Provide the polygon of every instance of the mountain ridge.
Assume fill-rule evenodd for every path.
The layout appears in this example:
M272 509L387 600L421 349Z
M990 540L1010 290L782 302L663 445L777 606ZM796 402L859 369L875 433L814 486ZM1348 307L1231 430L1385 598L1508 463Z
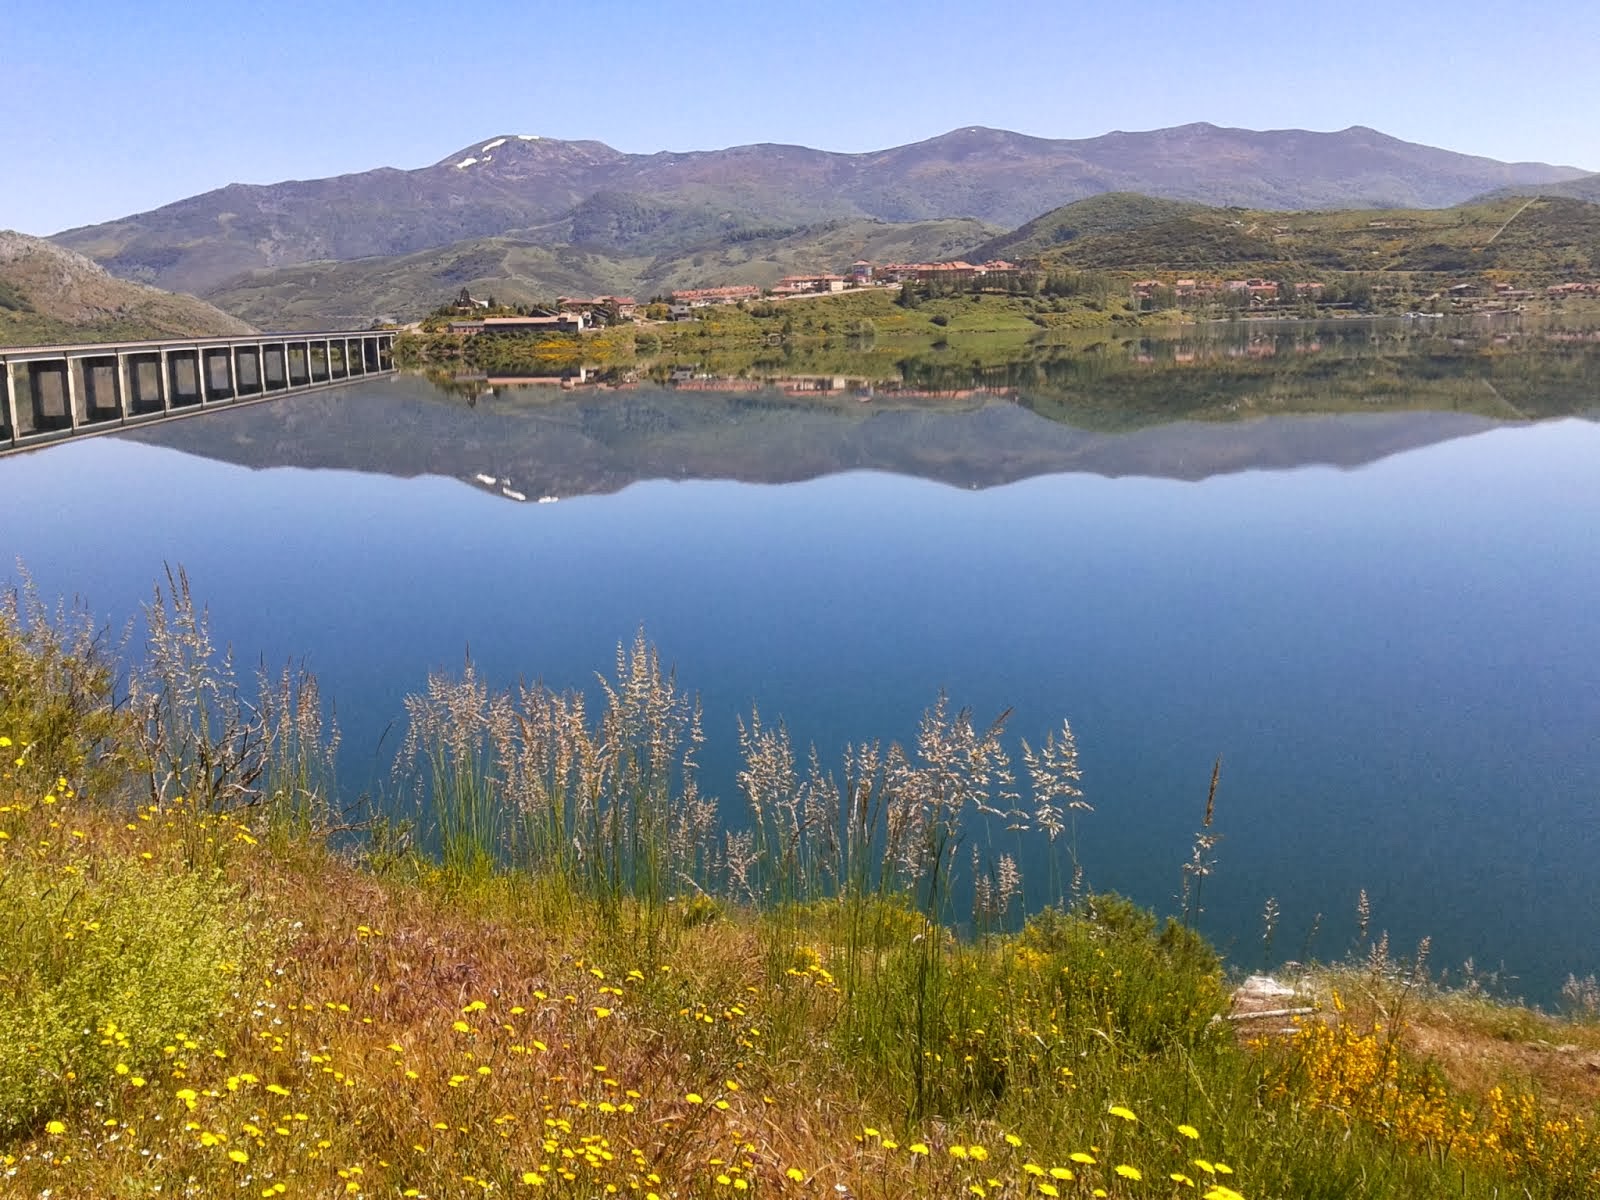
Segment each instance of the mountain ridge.
M1072 200L1104 192L1135 191L1159 197L1257 208L1442 207L1500 188L1558 183L1585 175L1575 168L1536 163L1509 163L1411 143L1359 126L1332 133L1301 130L1256 131L1196 123L1161 130L1111 133L1083 139L1053 139L978 126L961 127L922 141L857 154L759 142L722 149L628 154L597 141L499 133L418 169L386 167L351 174L270 184L232 184L146 212L60 232L52 240L92 257L117 276L202 293L253 269L404 254L478 237L497 237L558 221L600 192L632 194L679 206L700 207L752 224L796 225L863 217L898 222L967 217L1010 228Z
M1498 189L1477 199L1488 201L1513 197L1554 196L1600 204L1600 173L1593 173L1565 180L1543 184L1514 186Z

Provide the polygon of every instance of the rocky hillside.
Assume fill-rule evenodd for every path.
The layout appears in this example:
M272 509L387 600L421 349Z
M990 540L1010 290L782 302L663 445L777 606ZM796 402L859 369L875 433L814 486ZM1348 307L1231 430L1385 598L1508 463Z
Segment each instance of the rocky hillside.
M1243 130L1196 124L1170 129L1058 141L976 126L884 151L848 155L773 143L685 153L625 154L598 143L504 134L470 145L430 166L408 171L385 169L318 180L222 188L143 214L62 233L55 239L96 259L118 276L204 293L253 268L404 254L474 238L519 234L542 242L600 240L612 251L661 253L731 229L801 226L828 219L869 217L894 223L964 216L1007 227L1076 199L1116 190L1205 203L1278 209L1445 206L1499 187L1534 185L1580 177L1578 170L1541 164L1509 164L1408 143L1360 126L1334 133Z
M199 299L112 277L90 259L44 240L8 231L0 231L0 345L41 344L150 338L166 336L217 335L252 332L249 325Z

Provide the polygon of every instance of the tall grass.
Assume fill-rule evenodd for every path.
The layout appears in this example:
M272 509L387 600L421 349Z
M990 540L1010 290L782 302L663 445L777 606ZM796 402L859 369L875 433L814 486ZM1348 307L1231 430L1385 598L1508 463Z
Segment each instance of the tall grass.
M827 769L813 747L801 771L787 727L764 722L757 709L739 723L743 812L729 819L698 788L696 754L703 739L697 703L680 691L641 632L630 647L619 646L614 676L598 680L603 705L593 718L581 692L558 693L538 684L496 693L469 662L458 676L431 675L426 692L407 697L408 730L395 771L427 815L445 873L463 883L506 869L561 882L569 895L597 901L611 931L624 930L656 952L672 902L719 895L762 912L767 967L775 977L808 960L807 942L820 931L830 948L827 971L840 984L842 1042L901 1088L908 1114L919 1116L971 1097L973 1067L949 1068L950 1045L965 1038L984 960L957 948L950 930L969 920L979 932L1004 929L1023 890L1015 845L1038 837L1055 900L1065 908L1084 880L1076 845L1076 819L1086 810L1074 736L1066 722L1037 748L1022 742L1026 779L1019 782L1004 735L1009 712L984 725L940 696L924 715L911 748L868 742L847 747L837 771ZM1005 972L1000 997L1016 996Z
M307 832L326 829L332 812L335 781L334 759L339 741L337 725L325 721L317 682L308 671L285 668L275 677L263 667L258 671L253 699L241 685L231 648L218 648L211 635L208 612L196 604L185 570L168 568L165 588L158 583L144 613L147 635L143 660L130 676L129 704L149 801L160 806L182 801L211 814L247 807L264 809L278 831Z
M641 633L630 648L619 645L614 676L598 681L605 703L593 719L583 694L524 684L512 692L491 692L469 661L458 678L431 674L426 692L407 696L408 731L395 765L398 778L429 817L445 870L459 880L481 879L503 868L560 880L576 895L598 900L614 926L626 916L632 930L654 945L664 925L668 905L685 892L702 893L741 861L735 837L718 847L715 803L698 792L696 752L703 741L698 703L679 689Z

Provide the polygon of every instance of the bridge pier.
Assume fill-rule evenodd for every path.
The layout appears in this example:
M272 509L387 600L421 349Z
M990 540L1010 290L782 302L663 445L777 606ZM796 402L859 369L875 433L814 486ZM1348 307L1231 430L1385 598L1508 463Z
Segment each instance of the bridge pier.
M119 400L119 415L124 425L132 414L132 402L129 391L128 354L119 351L115 357L116 384Z
M66 404L70 428L76 430L80 425L80 400L81 390L78 385L72 359L68 357L64 363L64 371L66 394Z
M7 362L4 366L4 391L0 401L3 401L3 410L0 410L0 420L4 420L4 427L0 431L0 441L14 442L18 435L17 431L18 425L16 393L13 377L13 367Z

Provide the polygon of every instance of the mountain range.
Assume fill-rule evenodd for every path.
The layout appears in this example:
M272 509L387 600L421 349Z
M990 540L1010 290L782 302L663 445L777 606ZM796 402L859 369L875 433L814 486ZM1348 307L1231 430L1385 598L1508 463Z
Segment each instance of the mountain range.
M789 145L761 144L706 151L627 154L595 141L570 141L526 135L497 135L414 171L387 168L326 179L225 187L144 213L55 235L57 243L87 255L122 277L207 296L253 270L411 254L473 239L510 237L533 247L574 247L625 256L658 256L705 244L778 236L820 223L866 219L895 223L964 218L1007 229L1073 200L1111 191L1135 191L1162 198L1264 209L1441 207L1493 190L1581 182L1585 171L1538 163L1508 163L1410 143L1358 126L1336 132L1254 131L1200 123L1147 132L1115 132L1088 139L1048 139L981 127L967 127L919 143L851 155Z

